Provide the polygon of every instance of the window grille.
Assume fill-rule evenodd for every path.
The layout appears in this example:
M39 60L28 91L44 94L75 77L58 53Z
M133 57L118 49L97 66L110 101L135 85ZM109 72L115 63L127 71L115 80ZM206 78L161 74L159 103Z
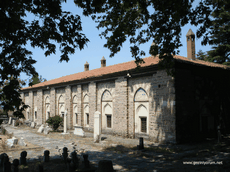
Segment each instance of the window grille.
M35 111L35 119L37 119L37 111Z
M148 118L144 117L142 118L141 119L141 132L147 133L146 132L147 126L146 123L147 125L146 121L148 121L146 119Z
M106 115L107 117L107 128L111 128L111 115Z
M86 113L87 119L87 125L89 125L89 115L90 114Z

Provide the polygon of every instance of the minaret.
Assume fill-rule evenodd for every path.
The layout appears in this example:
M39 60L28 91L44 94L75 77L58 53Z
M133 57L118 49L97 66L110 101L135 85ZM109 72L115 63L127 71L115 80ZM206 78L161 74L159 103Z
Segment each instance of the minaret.
M187 45L187 58L194 60L196 59L195 56L195 35L191 29L190 28L187 34L186 33Z
M88 71L89 69L89 64L86 60L86 63L84 65L84 71Z
M101 60L101 67L106 67L106 58L105 60L104 55Z

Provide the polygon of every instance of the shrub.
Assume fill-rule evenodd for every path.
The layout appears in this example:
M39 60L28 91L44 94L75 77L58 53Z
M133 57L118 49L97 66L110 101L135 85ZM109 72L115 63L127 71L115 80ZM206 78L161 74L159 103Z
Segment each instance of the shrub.
M24 123L18 119L15 121L15 126L20 126Z
M51 126L54 131L56 131L61 124L62 126L63 118L59 117L61 116L55 115L57 116L51 117L47 120L46 119L46 123L47 123Z

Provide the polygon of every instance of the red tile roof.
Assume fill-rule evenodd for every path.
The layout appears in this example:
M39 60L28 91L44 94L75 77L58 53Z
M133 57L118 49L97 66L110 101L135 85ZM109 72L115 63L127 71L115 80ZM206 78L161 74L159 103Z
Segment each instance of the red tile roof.
M77 80L81 80L89 78L98 77L104 75L130 70L136 68L136 64L134 60L128 62L117 64L105 67L103 67L91 70L78 73L54 79L37 84L36 84L31 87L22 88L21 90L25 90L33 88L35 88L52 85L60 83L63 83ZM213 67L217 67L227 69L227 68L230 69L230 67L228 67L225 65L209 62L201 60L191 60L185 57L179 56L178 57L177 55L173 57L176 59L181 60L185 62L191 62L195 64L198 64ZM152 66L150 65L155 65L159 62L159 58L157 57L149 56L151 57L144 58L145 63L140 65L142 66L140 67Z

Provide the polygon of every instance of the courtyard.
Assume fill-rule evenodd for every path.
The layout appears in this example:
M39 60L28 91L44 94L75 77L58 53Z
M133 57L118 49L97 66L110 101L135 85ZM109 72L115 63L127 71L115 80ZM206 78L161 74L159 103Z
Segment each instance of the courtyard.
M85 132L85 137L81 137L74 135L72 130L68 130L69 134L63 135L62 132L51 132L47 135L37 132L38 128L33 128L26 126L14 127L5 123L3 126L11 136L13 136L19 139L23 137L27 145L28 146L20 146L18 145L13 148L3 147L1 145L0 150L1 154L6 152L11 162L15 159L19 159L21 151L27 151L28 169L34 167L35 164L43 161L44 150L50 150L50 158L53 163L48 163L44 164L44 170L48 171L56 166L62 164L54 161L60 161L63 147L67 147L70 153L75 150L82 161L82 154L88 154L90 164L97 167L99 160L112 160L114 170L119 171L151 171L155 172L166 171L209 171L213 172L226 171L230 168L229 162L230 158L229 148L230 138L226 136L222 138L222 142L218 144L216 140L210 140L202 143L181 145L165 145L148 141L144 141L145 150L137 150L137 146L139 143L139 139L127 139L110 135L102 134L102 138L100 143L94 143L93 138L93 133L89 132ZM61 167L56 167L61 171L66 169L64 163ZM1 138L5 137L1 134Z

